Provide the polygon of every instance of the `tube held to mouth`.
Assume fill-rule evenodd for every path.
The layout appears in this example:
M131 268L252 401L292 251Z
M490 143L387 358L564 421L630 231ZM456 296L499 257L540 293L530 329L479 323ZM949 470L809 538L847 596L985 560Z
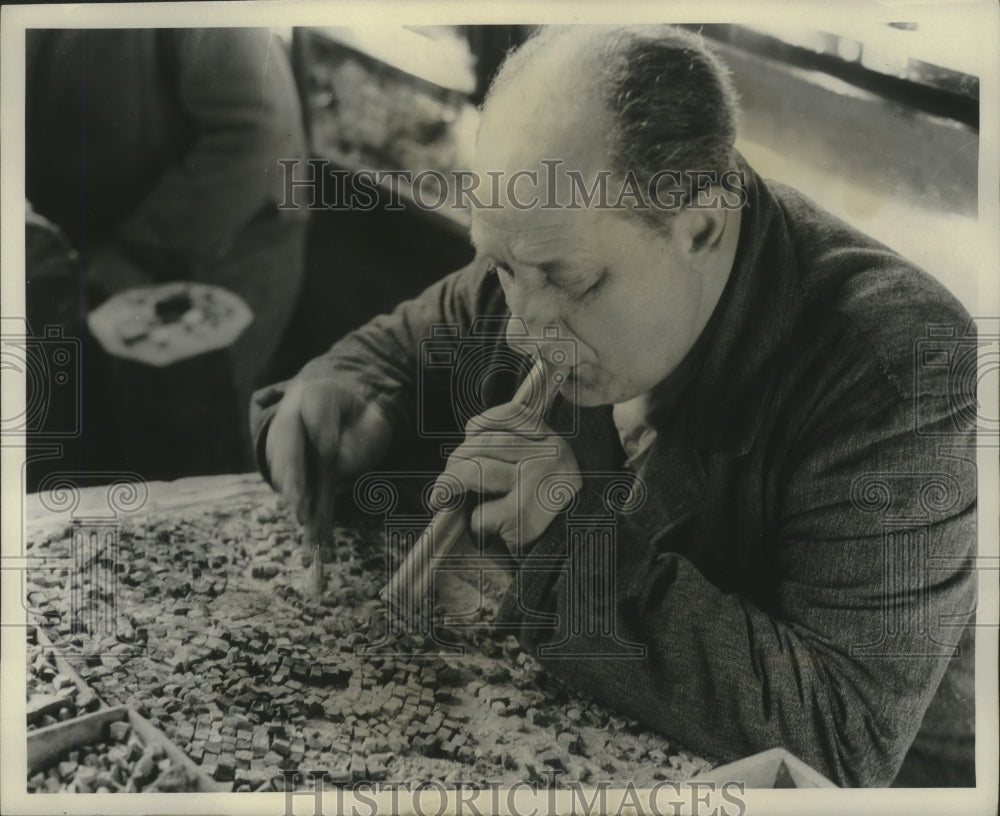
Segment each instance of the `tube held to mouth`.
M432 561L447 556L467 530L472 503L468 496L456 507L438 511L415 543L398 569L378 595L396 612L414 611L427 601L431 586ZM518 412L512 419L534 421L540 420L557 393L562 379L557 376L550 379L547 375L549 367L543 357L539 357L510 401L526 407L527 413Z

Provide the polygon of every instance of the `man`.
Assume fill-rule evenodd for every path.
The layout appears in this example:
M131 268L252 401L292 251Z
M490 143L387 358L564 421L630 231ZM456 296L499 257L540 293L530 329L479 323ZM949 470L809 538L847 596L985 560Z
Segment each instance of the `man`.
M337 343L290 382L255 395L258 454L265 474L320 536L331 525L333 490L368 469L424 460L416 399L458 393L419 364L420 341L438 324L455 324L470 336L475 317L513 315L540 338L548 325L575 344L575 364L543 421L528 429L506 430L512 384L496 385L495 406L473 421L446 468L467 490L484 494L471 514L471 529L501 536L520 561L500 616L553 672L694 750L724 761L782 745L842 785L891 784L912 744L904 785L924 774L924 784L971 784L971 693L962 692L972 666L970 636L953 649L973 607L976 479L971 432L963 423L975 394L954 392L944 369L915 370L913 353L931 325L968 326L968 315L937 283L886 248L838 221L789 188L763 182L733 149L735 106L725 71L697 38L668 28L545 30L506 60L485 103L477 148L479 171L502 179L499 207L483 206L472 214L477 261ZM617 503L614 559L592 569L613 576L614 637L594 626L564 626L582 603L573 581L595 582L562 567L582 544L566 534L574 519L607 517L606 473L632 474L631 498ZM590 182L607 169L623 193L573 206L573 174ZM554 479L570 490L542 500ZM481 349L499 341L469 337Z

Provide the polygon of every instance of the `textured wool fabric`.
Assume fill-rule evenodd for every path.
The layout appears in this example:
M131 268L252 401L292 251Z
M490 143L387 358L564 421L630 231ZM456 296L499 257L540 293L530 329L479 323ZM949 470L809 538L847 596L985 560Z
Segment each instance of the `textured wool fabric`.
M255 322L234 350L237 386L248 396L263 380L264 371L292 313L304 274L306 210L278 210L285 192L279 159L305 160L305 137L295 84L282 42L266 28L194 29L57 29L28 31L26 43L26 196L37 211L60 226L80 256L82 268L114 249L135 266L133 286L185 279L224 286L241 295L255 314ZM119 290L126 282L110 282L106 295Z
M955 647L975 605L976 495L975 438L968 418L975 404L974 385L957 385L939 356L922 355L929 332L943 325L959 339L971 328L968 314L937 282L892 251L836 219L790 188L762 181L741 161L749 195L732 275L686 375L652 403L656 438L631 472L608 407L581 409L559 399L548 416L550 426L567 434L585 480L579 496L523 557L500 618L553 673L698 752L725 761L782 745L842 786L876 786L892 784L914 739L925 762L905 766L898 784L973 785L972 638ZM394 426L395 463L442 462L439 439L419 434L428 411L460 413L446 377L421 365L421 344L433 324L454 323L475 338L474 317L507 315L497 281L473 264L342 340L301 372L305 378L333 378L380 405ZM256 394L252 420L261 456L268 422L283 391L280 384ZM471 348L501 352L496 334L475 339ZM496 403L510 398L516 379L497 386Z

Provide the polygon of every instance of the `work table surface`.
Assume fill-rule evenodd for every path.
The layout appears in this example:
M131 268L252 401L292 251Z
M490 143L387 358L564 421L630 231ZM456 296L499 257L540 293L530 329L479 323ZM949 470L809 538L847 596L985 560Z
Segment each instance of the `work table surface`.
M378 593L387 575L382 520L372 515L363 526L336 526L333 545L325 550L326 586L321 600L302 594L312 549L292 515L256 473L154 482L139 488L98 486L28 495L24 507L28 607L64 656L106 703L136 707L217 780L233 780L236 790L280 790L281 770L325 768L332 783L393 780L475 784L612 780L650 786L663 779L684 780L711 766L668 740L573 693L521 651L515 639L490 631L491 606L483 600L498 590L487 577L467 576L474 593L438 598L439 605L462 604L465 624L445 629L460 647L440 647L427 638L389 632Z

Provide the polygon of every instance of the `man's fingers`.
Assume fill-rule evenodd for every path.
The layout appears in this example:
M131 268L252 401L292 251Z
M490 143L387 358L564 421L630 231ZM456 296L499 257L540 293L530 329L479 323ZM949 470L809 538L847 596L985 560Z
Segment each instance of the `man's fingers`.
M516 481L517 467L511 463L480 457L465 459L455 458L454 453L444 473L437 481L430 495L430 504L434 510L442 509L457 489L480 494L504 494L513 490Z
M285 468L283 480L285 485L282 492L288 502L295 510L297 518L300 524L306 525L311 517L310 503L311 499L308 482L306 441L302 433L293 436L293 443L294 449Z
M467 438L489 433L505 433L531 440L536 440L552 433L532 408L515 402L492 407L468 420L465 427Z
M320 534L325 526L333 527L332 499L335 477L331 463L327 462L312 436L295 400L286 410L279 409L268 430L266 448L273 484L296 514L297 519L311 533Z
M538 538L552 522L555 516L533 505L520 505L516 492L512 492L504 496L483 502L474 508L470 516L470 528L474 534L495 535L501 538L506 544L509 551L515 555L524 555L529 551Z
M311 516L307 525L307 530L312 540L319 543L327 543L331 540L334 521L334 500L336 485L336 473L333 464L319 462L320 474L312 497Z
M469 459L480 457L511 463L517 463L530 456L541 454L550 449L553 455L558 451L560 438L550 432L545 437L533 439L506 432L488 432L468 437L451 455L449 462L453 459Z
M333 501L336 484L336 435L333 428L308 422L303 411L300 415L301 437L304 441L304 450L306 481L303 497L304 515L299 518L314 541L325 542L331 537L334 516ZM319 439L319 435L327 435L329 439Z
M306 475L306 441L297 415L279 410L269 427L266 446L268 457L268 464L274 486L296 513L300 521L308 516Z
M496 535L503 539L510 549L515 547L526 532L519 529L522 523L521 514L518 513L517 501L514 494L508 494L503 497L481 503L473 509L470 518L470 528L477 536L480 532L486 535Z

